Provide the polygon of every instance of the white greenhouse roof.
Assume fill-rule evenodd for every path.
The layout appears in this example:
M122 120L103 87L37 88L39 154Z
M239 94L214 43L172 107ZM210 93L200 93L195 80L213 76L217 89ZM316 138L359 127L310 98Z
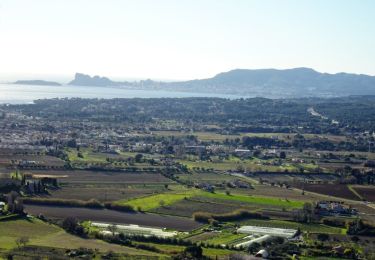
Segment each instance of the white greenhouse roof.
M247 234L259 234L264 235L277 236L281 237L290 238L294 236L298 230L292 229L273 228L269 227L251 226L243 226L237 230L237 232Z

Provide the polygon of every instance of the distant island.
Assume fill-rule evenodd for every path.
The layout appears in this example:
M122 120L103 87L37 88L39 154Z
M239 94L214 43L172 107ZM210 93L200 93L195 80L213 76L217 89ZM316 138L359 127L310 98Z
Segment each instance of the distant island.
M57 82L41 80L19 80L15 82L12 84L25 85L36 85L53 86L61 86L61 84Z

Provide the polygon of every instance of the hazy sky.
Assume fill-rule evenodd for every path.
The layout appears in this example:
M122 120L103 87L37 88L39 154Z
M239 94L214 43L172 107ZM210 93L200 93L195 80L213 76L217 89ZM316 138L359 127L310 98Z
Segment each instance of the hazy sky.
M0 0L0 78L23 74L34 78L41 75L72 75L76 72L105 75L115 78L141 78L176 79L205 78L220 72L238 68L278 68L311 67L319 71L335 73L342 71L375 75L375 1L369 0L211 0Z

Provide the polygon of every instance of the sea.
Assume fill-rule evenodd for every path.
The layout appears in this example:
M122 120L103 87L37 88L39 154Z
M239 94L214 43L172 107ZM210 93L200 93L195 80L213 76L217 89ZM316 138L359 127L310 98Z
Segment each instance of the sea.
M159 90L144 90L113 87L81 86L61 85L63 86L24 85L8 84L0 83L0 104L22 104L33 103L33 101L40 99L65 98L101 98L105 99L118 98L176 98L199 97L212 97L234 99L243 98L243 96L230 95L226 94L208 93L197 93L183 92Z

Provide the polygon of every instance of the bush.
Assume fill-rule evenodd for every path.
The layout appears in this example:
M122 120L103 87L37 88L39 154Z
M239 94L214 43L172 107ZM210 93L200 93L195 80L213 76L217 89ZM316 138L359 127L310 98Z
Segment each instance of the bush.
M318 240L323 241L327 241L329 239L329 235L327 234L318 234L317 236Z
M194 213L193 214L193 219L196 221L205 223L209 223L212 219L212 214L207 212L196 212Z
M323 224L336 227L344 227L346 226L346 222L344 220L340 219L334 219L328 218L324 218L322 221Z
M134 208L130 205L121 205L113 203L106 203L104 204L105 208L109 209L114 210L125 212L135 212Z
M24 198L23 201L26 204L44 205L59 206L79 207L96 208L104 208L104 205L102 204L98 201L93 199L88 201L77 200L57 199L36 198Z

